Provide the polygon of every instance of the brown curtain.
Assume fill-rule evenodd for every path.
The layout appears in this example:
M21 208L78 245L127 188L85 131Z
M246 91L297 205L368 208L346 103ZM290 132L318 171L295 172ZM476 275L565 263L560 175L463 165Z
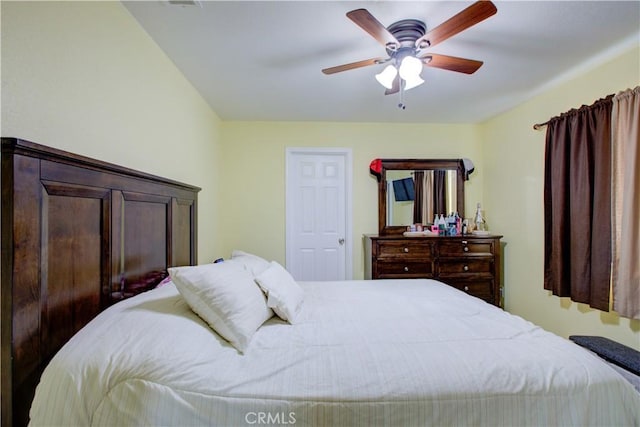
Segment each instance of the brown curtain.
M544 255L544 288L561 297L570 297L574 301L584 303L601 310L608 311L611 267L611 125L612 95L589 106L568 112L550 120L547 127L545 157L544 217L545 250Z
M425 170L423 171L415 171L414 174L415 198L413 212L414 223L428 224L432 222L434 217L433 200L433 170Z
M613 309L622 316L640 320L640 86L623 92L614 97L612 116L613 128L612 132L613 158L612 185L613 263L612 267L613 297Z
M433 198L434 214L440 214L449 215L446 211L446 170L434 170L433 185Z
M425 175L424 188L423 213L424 211L423 217L427 223L433 222L435 214L433 203L433 170L424 171Z
M414 171L414 189L415 197L414 195L413 216L413 224L424 224L428 222L428 219L423 217L423 211L422 207L424 202L424 171Z

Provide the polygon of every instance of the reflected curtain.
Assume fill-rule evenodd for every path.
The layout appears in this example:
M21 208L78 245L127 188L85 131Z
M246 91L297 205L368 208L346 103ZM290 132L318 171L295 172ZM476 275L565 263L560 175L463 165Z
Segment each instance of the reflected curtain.
M612 200L613 208L612 217L613 237L612 241L613 253L612 277L613 287L613 309L621 315L630 318L640 319L640 124L640 86L634 89L625 91L615 96L613 100L612 117L613 126L612 133L612 154L613 158L612 175Z
M433 179L433 204L434 214L442 214L447 215L446 208L446 170L434 170Z
M424 191L424 171L414 171L414 185L415 193L413 209L413 224L421 224L426 223L426 218L423 217Z
M427 170L423 172L425 173L424 181L425 179L424 187L425 191L424 198L424 203L423 208L425 223L433 222L434 216L435 215L433 203L433 186L434 174L433 170Z
M414 179L415 195L413 217L414 223L429 224L434 216L433 199L433 170L426 170L424 171L414 171Z
M544 216L544 236L545 240L544 263L544 288L561 297L570 297L574 301L584 303L601 310L608 311L611 267L611 128L612 95L589 106L568 112L550 120L547 127L545 155Z

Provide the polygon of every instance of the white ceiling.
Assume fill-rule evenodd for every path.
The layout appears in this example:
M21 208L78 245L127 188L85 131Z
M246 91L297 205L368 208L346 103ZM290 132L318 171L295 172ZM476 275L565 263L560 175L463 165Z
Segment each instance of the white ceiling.
M398 109L399 95L386 96L374 77L384 66L377 65L330 75L320 73L323 68L386 55L383 46L345 16L346 11L365 7L385 26L402 19L412 18L423 20L429 30L466 8L471 2L443 1L201 1L200 5L180 6L164 1L132 1L123 3L141 25L192 83L222 120L471 123L481 121L515 106L557 82L640 42L640 1L496 1L497 14L432 48L431 52L485 61L483 65L473 76L426 67L422 74L426 83L405 93L406 110Z

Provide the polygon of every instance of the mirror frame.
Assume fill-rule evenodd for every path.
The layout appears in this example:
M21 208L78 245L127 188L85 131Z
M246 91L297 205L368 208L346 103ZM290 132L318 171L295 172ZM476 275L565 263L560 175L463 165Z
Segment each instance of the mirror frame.
M457 211L464 217L464 167L462 159L381 159L381 170L378 179L378 213L379 235L401 235L406 230L406 226L399 226L387 225L387 193L386 170L437 170L441 169L457 171L456 191L457 203Z

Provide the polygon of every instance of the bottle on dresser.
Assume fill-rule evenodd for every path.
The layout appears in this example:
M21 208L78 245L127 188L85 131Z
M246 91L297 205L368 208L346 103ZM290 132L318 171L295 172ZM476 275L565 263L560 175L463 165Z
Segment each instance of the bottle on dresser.
M437 224L438 224L438 234L441 235L441 236L446 234L447 225L446 221L444 217L444 214L440 214Z
M483 232L486 230L486 222L482 214L481 207L481 205L478 201L477 205L477 209L476 212L474 219L474 230L478 231Z

